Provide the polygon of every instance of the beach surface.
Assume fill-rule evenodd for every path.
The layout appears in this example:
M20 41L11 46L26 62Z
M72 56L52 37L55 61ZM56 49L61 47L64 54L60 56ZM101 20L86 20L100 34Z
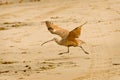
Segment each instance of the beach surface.
M30 0L25 0L21 3L18 2L18 0L8 0L9 2L0 5L0 80L120 80L120 0L42 0L34 2L30 2ZM45 26L45 21L50 21L57 25L70 31L87 21L88 23L82 27L82 31L79 39L80 39L86 42L81 46L90 54L86 54L78 47L70 47L70 53L65 54L61 55L58 55L59 53L67 51L67 47L58 45L54 42L47 43L43 46L41 46L42 43L55 37L59 38L59 36L51 34L47 29L46 24Z

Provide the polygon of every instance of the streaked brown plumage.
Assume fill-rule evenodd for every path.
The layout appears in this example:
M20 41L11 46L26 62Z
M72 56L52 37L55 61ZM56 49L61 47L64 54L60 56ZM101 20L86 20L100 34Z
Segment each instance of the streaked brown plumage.
M53 34L59 35L61 38L66 38L68 36L69 32L69 31L60 27L59 27L51 22L50 21L46 21L46 25L49 31Z
M60 53L60 55L64 53L69 53L69 47L73 46L74 47L79 47L87 54L89 53L85 51L81 45L81 44L85 43L81 40L77 39L77 37L78 39L81 33L81 27L87 23L88 22L86 22L78 27L77 27L71 31L69 31L60 27L59 27L56 25L48 21L46 21L46 25L49 31L53 34L59 35L62 39L60 40L56 39L58 38L54 38L51 40L47 41L40 45L43 45L48 42L53 41L55 41L57 44L68 47L68 51L66 52Z

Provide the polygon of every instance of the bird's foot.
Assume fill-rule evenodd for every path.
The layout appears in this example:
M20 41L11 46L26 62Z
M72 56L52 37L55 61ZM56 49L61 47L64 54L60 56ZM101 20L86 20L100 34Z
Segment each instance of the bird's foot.
M65 53L60 53L57 55L61 55Z
M89 53L85 51L85 54L89 54Z
M60 53L57 55L61 55L67 53L70 53L68 52L62 52L64 53Z

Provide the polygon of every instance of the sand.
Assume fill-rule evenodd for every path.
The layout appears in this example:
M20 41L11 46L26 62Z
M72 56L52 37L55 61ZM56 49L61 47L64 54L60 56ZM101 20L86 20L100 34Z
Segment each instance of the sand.
M0 5L0 80L120 80L120 4L120 0L42 0L38 2L30 2L27 0L22 3L18 3L17 0L9 0L9 3L7 4ZM54 42L49 43L43 46L40 45L44 42L58 36L52 34L48 31L44 22L48 20L66 29L71 30L80 25L86 21L88 22L82 29L81 35L79 38L87 43L82 46L91 54L87 55L80 48L74 47L70 47L70 53L61 55L58 54L67 50L67 48L63 46L58 45Z

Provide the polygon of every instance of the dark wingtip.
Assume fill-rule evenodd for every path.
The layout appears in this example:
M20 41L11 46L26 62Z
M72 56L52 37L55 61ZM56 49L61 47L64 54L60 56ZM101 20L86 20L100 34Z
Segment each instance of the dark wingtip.
M45 23L49 23L49 21L45 21Z
M46 24L52 24L52 22L50 21L45 21Z
M48 30L53 30L53 28L49 27L48 26Z

